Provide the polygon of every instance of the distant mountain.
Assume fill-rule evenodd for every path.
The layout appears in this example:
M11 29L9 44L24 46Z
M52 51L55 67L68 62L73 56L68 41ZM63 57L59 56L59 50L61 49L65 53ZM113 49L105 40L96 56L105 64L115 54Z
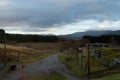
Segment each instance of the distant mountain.
M120 30L115 31L109 30L88 30L90 31L81 32L77 32L72 34L64 35L60 35L60 37L67 38L79 38L84 36L85 35L95 36L106 35L113 34L114 35L115 34L120 35Z

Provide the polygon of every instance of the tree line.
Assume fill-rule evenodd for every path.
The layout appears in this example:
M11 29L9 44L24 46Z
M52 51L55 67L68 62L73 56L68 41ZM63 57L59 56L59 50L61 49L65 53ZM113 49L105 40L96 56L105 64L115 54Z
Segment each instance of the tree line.
M31 35L23 34L11 34L5 33L5 31L1 29L0 32L0 42L4 42L4 37L5 37L7 42L55 42L59 41L59 38L57 36L53 35L35 35L29 34Z
M87 38L91 43L97 43L95 42L102 43L115 43L120 44L120 35L107 35L95 36L91 36L85 35L87 36L83 36L83 38Z

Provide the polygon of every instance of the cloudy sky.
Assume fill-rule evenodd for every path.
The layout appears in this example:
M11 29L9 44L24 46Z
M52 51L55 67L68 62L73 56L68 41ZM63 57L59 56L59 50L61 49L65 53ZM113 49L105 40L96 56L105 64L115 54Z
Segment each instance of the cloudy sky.
M119 30L120 28L120 0L0 0L0 28L5 29L7 33L14 33L33 34L57 34L55 35L64 34L68 34L80 31L93 30Z

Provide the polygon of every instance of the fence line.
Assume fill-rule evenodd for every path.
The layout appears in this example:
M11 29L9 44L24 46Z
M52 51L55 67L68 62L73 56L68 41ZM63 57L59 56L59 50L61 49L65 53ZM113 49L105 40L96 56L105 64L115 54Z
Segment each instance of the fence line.
M0 72L0 80L9 72L10 72L10 65L8 66Z

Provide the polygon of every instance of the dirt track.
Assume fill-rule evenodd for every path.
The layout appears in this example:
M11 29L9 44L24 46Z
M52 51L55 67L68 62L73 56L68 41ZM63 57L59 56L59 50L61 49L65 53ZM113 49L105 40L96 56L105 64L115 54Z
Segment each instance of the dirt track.
M68 78L68 80L83 80L78 77L74 75L68 70L66 66L58 61L58 55L60 54L54 54L50 56L48 56L48 57L43 59L36 62L30 63L29 64L25 64L25 69L24 67L25 73L25 77L32 76L37 76L35 75L39 76L42 75L46 75L52 72L52 71L56 71L62 74ZM9 74L3 79L1 80L20 80L21 78L21 65L17 65L17 70L13 72L12 72Z

